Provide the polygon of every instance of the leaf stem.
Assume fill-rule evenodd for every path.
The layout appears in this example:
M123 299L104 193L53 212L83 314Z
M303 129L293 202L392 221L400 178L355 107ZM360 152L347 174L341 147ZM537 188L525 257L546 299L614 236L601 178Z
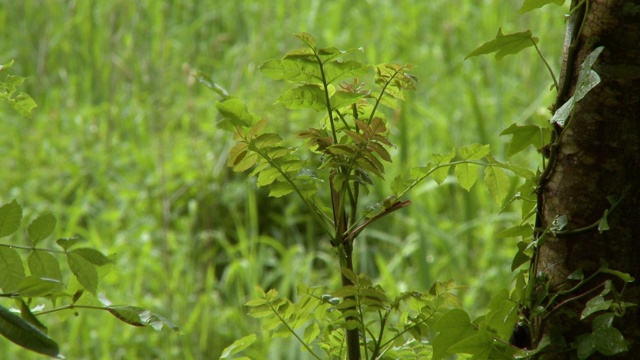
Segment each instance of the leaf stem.
M549 72L553 80L554 85L557 91L559 91L559 84L555 75L550 65L545 58L541 52L535 41L531 38L533 45L542 61L543 61Z

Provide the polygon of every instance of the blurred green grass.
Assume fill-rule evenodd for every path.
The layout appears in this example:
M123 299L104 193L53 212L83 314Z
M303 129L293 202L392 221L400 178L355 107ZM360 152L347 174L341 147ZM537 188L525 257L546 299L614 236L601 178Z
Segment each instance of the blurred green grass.
M320 120L307 113L288 113L272 102L285 85L261 77L258 64L299 45L291 33L302 31L312 33L321 45L342 48L363 47L362 61L413 63L420 87L397 112L390 113L397 156L386 174L389 180L402 170L427 163L431 154L474 142L488 143L503 160L506 140L497 136L509 123L545 122L545 106L551 102L550 77L532 49L497 62L489 56L463 61L465 54L496 35L499 26L506 33L532 28L549 60L558 68L563 29L562 12L554 8L516 17L519 2L489 1L347 0L198 1L0 0L0 64L15 59L12 73L28 77L26 89L39 104L32 119L21 118L6 107L0 125L1 203L16 198L26 209L27 216L49 210L58 217L57 237L79 235L107 253L117 253L117 267L99 287L114 303L137 304L161 313L182 327L183 335L128 327L107 314L83 312L62 323L44 318L68 359L215 359L234 339L259 330L258 323L246 316L242 305L253 293L253 286L274 287L293 295L296 284L338 286L331 248L295 199L269 199L243 176L234 174L224 165L232 137L216 127L215 94L194 82L193 70L204 70L234 95L245 100L253 112L271 118L271 126L286 134ZM434 281L452 278L469 288L461 293L471 313L479 313L498 289L511 285L510 263L516 243L493 237L496 232L518 220L519 214L510 210L501 214L484 189L477 186L468 193L449 182L439 187L429 180L408 195L413 205L364 233L357 243L358 269L375 277L390 292L427 289ZM256 359L304 359L297 344L262 337L247 354ZM38 357L1 341L0 359L26 359ZM535 166L535 156L514 159L527 166ZM389 195L384 185L371 196Z

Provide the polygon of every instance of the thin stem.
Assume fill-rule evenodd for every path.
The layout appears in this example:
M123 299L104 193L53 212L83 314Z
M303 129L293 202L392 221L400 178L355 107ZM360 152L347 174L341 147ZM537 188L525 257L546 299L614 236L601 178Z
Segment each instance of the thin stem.
M322 360L319 356L315 354L308 344L303 341L300 337L289 325L280 315L277 310L273 306L271 301L269 301L268 304L271 309L281 322L296 339L306 348L313 357L319 360Z
M0 243L0 247L4 247L18 249L23 250L44 251L54 253L61 253L61 254L65 253L65 251L56 249L49 249L30 246L17 245Z
M539 48L536 43L532 38L531 40L539 56L544 63L548 70L553 80L556 90L559 91L559 85L555 75L550 65L542 54Z

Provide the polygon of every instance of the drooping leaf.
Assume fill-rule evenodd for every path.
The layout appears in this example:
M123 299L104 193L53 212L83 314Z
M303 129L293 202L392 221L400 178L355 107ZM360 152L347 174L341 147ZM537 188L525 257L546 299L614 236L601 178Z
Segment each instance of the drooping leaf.
M15 290L25 276L22 260L15 249L4 247L0 247L0 288L5 292L11 292Z
M510 157L520 152L532 144L537 149L542 147L545 140L543 137L544 132L541 127L534 125L528 125L520 126L514 123L508 128L501 132L500 135L513 135L507 151L507 156Z
M482 45L470 53L465 58L465 60L471 57L496 52L495 58L500 61L504 56L517 53L524 49L532 46L538 42L538 38L532 36L531 30L505 35L502 32L500 28L495 39L490 41Z
M478 173L478 165L466 163L462 163L464 164L459 164L455 166L454 173L458 180L458 182L462 188L468 191L475 183L477 179Z
M96 294L98 282L98 274L95 265L79 254L71 252L67 254L67 262L70 269L82 286L93 294Z
M32 351L49 356L61 358L57 343L36 327L8 310L8 309L0 305L0 334L16 344Z
M31 275L41 277L54 279L58 280L62 280L62 275L58 261L55 257L48 252L44 251L32 251L27 258L27 262Z
M56 240L56 243L66 251L67 250L74 245L83 240L77 237L73 237L75 238L63 238Z
M47 237L52 233L55 228L56 224L56 219L51 213L47 213L36 218L28 227L28 233L30 238L34 245Z
M484 171L485 174L484 181L493 199L498 205L502 204L507 195L508 195L510 183L509 184L509 179L504 170L499 167L495 166L487 166Z
M628 283L633 282L635 281L634 277L632 277L629 273L625 273L620 271L606 268L600 270L604 273L606 273L611 274L616 276L622 280Z
M30 307L27 304L23 299L19 299L20 307L20 315L24 320L28 322L42 332L48 335L48 330L46 326L41 323L34 315L31 311Z
M224 349L219 359L230 359L230 355L231 356L240 352L244 350L253 344L256 340L256 334L250 334L235 341Z
M106 265L112 262L110 259L97 250L90 248L77 248L67 253L77 255L83 258L92 264L99 266Z
M564 4L565 0L525 0L522 6L519 11L520 14L525 13L535 9L540 8L548 4L553 3L560 6Z
M247 127L254 123L257 119L256 115L249 112L245 104L240 100L236 98L229 98L221 102L216 103L216 107L226 120L230 122L234 126Z
M13 234L19 228L22 217L22 209L18 203L14 199L11 203L5 204L0 207L0 238Z
M149 326L159 331L163 329L165 325L174 331L178 332L181 330L176 326L165 318L146 309L135 306L108 306L106 309L113 315L120 320L128 324L135 326Z

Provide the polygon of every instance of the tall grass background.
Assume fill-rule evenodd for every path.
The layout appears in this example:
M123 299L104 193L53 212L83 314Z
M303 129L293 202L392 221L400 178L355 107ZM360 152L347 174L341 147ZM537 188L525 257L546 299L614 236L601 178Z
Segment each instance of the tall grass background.
M39 104L32 119L22 118L3 105L0 126L0 203L17 199L25 208L27 221L39 212L50 211L58 217L57 237L78 235L106 253L116 254L116 267L102 280L99 290L115 303L140 305L164 315L182 328L182 334L129 327L106 313L85 311L42 319L68 359L216 359L226 345L251 332L260 332L259 323L245 315L244 305L257 285L294 296L296 283L338 287L337 267L330 245L295 198L271 199L248 178L230 172L225 163L232 136L218 128L214 93L193 81L193 72L200 69L247 103L252 112L270 118L272 129L288 134L321 120L313 113L291 113L272 103L286 85L262 77L258 65L299 45L291 34L302 31L312 33L321 45L342 48L364 47L359 60L375 63L394 62L414 64L420 87L397 111L389 113L396 158L387 173L388 180L408 168L426 164L432 154L474 142L488 143L503 161L507 140L497 135L512 123L544 123L548 115L544 108L551 103L550 77L532 49L497 62L490 56L464 61L465 54L494 37L501 26L504 33L533 29L548 60L558 68L563 32L562 10L555 7L517 17L520 1L380 0L355 1L285 0L134 1L122 0L0 0L0 64L15 59L11 73L29 77L25 88ZM357 269L375 278L390 294L411 289L426 290L435 281L452 279L468 288L459 292L471 314L480 314L494 292L511 284L510 262L516 248L513 239L495 239L496 232L519 221L518 208L500 210L482 186L465 192L451 179L439 186L428 180L407 195L414 204L364 233L357 241ZM254 359L305 359L297 343L261 337L246 353ZM0 338L0 359L40 359ZM528 155L510 159L520 165L537 167L535 150ZM382 182L371 197L390 195ZM9 241L25 242L20 236Z

